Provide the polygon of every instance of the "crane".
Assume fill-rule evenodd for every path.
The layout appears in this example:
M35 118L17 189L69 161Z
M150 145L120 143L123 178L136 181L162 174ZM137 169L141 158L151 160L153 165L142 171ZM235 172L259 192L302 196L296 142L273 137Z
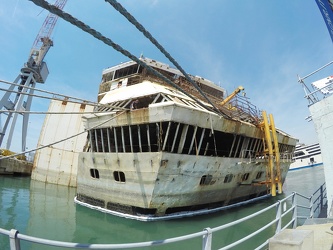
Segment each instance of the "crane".
M53 44L53 42L50 37L58 18L55 14L49 13L44 22L33 44L27 61L21 69L20 73L15 80L9 87L3 96L0 101L0 107L1 113L7 116L3 125L0 125L0 148L2 145L8 126L10 129L7 140L6 149L10 148L13 135L18 116L19 114L23 116L22 123L22 133L21 131L22 140L21 144L22 152L26 151L26 140L28 125L30 106L31 108L32 99L36 83L45 83L46 80L49 73L47 65L44 59L48 51ZM68 0L56 0L54 6L62 10Z
M224 105L234 98L237 94L243 90L244 90L244 87L240 86L236 88L233 92L234 93L232 93L221 102L220 105L222 106Z

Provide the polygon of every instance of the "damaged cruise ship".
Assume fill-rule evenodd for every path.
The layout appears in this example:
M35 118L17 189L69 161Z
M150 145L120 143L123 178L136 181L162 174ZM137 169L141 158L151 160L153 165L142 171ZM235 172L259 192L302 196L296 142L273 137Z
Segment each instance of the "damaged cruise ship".
M146 67L135 61L126 62L104 70L98 96L99 106L94 114L84 115L85 127L88 132L87 143L79 156L77 180L77 194L75 198L76 203L116 215L141 220L151 220L164 219L212 210L231 204L282 191L282 186L288 171L297 140L281 130L275 128L272 116L268 120L265 112L261 112L245 97L238 94L243 88L239 87L228 97L225 90L206 79L192 75L185 77L180 71L160 62L146 58L140 58ZM167 81L160 78L154 72L164 75Z

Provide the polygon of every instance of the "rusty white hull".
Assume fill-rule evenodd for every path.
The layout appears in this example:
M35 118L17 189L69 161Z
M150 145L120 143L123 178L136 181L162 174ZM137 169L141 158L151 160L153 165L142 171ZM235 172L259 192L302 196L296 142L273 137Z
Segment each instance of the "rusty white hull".
M265 195L269 192L267 181L269 177L267 173L268 160L263 141L263 132L257 122L258 118L236 106L220 107L226 116L212 110L209 104L201 104L173 88L167 86L139 68L132 62L120 65L104 72L99 97L100 103L105 106L98 109L103 112L85 116L88 136L84 152L79 153L77 181L77 194L75 201L82 205L121 216L143 220L149 220L174 217L180 214L193 214L211 211L241 201L245 201ZM291 156L297 141L278 129L277 136L281 157L280 163L281 181L284 182L291 162ZM179 85L186 88L194 94L176 70L171 70L166 65L145 61L165 72ZM217 102L223 91L208 81L195 77L202 88Z
M175 154L158 152L160 153L149 153L133 154L125 153L113 154L97 153L93 156L89 153L80 154L80 160L84 166L79 168L84 172L78 173L79 179L77 202L88 205L96 206L97 209L120 216L144 220L151 220L155 217L169 218L176 214L184 215L197 210L204 214L208 210L215 211L214 209L245 200L253 199L268 193L267 187L263 185L254 185L254 182L264 181L266 175L262 174L258 179L258 173L264 173L266 169L266 162L262 160L251 160L210 157L182 156ZM126 173L126 183L119 183L111 181L113 177L111 173L119 169ZM93 164L99 169L99 178L106 180L103 182L91 178L89 170ZM199 185L203 175L209 175L213 176L208 185ZM281 165L283 181L285 179L290 163L286 162ZM228 174L235 176L231 182L225 184L225 178ZM246 173L251 173L246 181L242 181L242 176Z
M152 105L148 108L125 112L110 120L116 114L102 115L96 115L89 119L89 126L95 126L100 123L104 124L102 129L94 131L94 136L101 134L99 143L100 151L107 151L110 143L115 143L114 137L108 142L103 138L104 146L101 145L101 138L112 134L119 135L116 139L118 146L117 152L88 152L80 153L79 158L77 195L76 199L78 203L106 210L126 217L143 218L151 220L155 217L167 217L180 212L215 208L267 194L268 190L266 185L256 185L266 179L267 158L263 157L256 157L256 151L260 152L260 130L256 127L248 124L241 126L238 121L227 120L213 114L168 103L164 105ZM218 128L222 128L232 134L246 134L252 137L233 136L234 149L224 152L219 156L212 156L215 149L204 147L202 137L209 137L213 129L217 140L224 140L218 136ZM290 159L281 162L281 175L283 182L290 166ZM182 135L187 129L197 133L197 143L188 132L188 139L181 137L177 140L175 134ZM141 128L141 137L146 135L145 142L141 141L141 149L134 140L137 136L138 128ZM161 132L166 135L168 130L168 138L158 138ZM280 135L280 141L288 140L287 136ZM190 127L183 126L177 131L178 124L186 124ZM116 151L115 145L110 146L110 151ZM143 124L151 124L145 130ZM136 148L145 152L134 152ZM168 124L175 124L168 129ZM151 146L143 145L149 142ZM179 144L178 148L173 144ZM227 137L223 132L222 136ZM191 149L187 148L192 145Z

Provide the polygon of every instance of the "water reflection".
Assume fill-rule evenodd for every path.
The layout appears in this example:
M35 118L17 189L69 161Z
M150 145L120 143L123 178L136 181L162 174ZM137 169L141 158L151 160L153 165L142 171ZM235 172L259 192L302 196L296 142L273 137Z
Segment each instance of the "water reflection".
M324 181L323 168L301 170L288 173L283 195L261 201L246 207L237 207L230 210L222 211L212 214L168 221L144 222L117 217L77 205L73 201L77 189L30 180L28 177L20 177L0 176L0 227L9 230L13 228L17 229L24 234L54 240L83 243L110 244L161 240L166 238L179 236L200 231L207 227L215 227L238 219L258 211L281 199L295 190L306 195L312 194ZM241 238L250 233L267 222L268 218L274 215L274 210L262 216L258 217L254 220L242 224L214 235L213 244L214 249ZM200 238L178 245L167 245L155 249L198 249L202 246ZM251 249L261 244L263 240L274 233L274 228L272 227L252 241L245 244L238 249ZM8 238L0 235L0 249L9 249ZM41 246L32 245L28 243L22 243L22 249L40 249ZM54 249L43 246L42 249Z

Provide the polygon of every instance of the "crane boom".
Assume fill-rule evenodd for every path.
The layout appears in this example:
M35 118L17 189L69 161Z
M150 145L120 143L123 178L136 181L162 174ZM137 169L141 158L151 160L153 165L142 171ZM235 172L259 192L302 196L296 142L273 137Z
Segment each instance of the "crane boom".
M241 86L237 87L233 92L234 93L232 93L221 102L220 105L222 105L222 106L226 104L227 103L237 95L240 91L241 91L245 89Z
M30 69L34 70L36 74L33 76L36 78L37 82L44 83L48 74L48 69L43 67L47 66L43 62L44 58L46 55L50 47L53 46L53 42L51 38L50 38L53 30L58 18L55 14L49 13L44 22L38 34L37 35L30 52L29 56L28 61L25 66ZM60 9L63 9L68 0L57 0L54 5L55 6Z
M49 73L47 66L44 59L50 47L53 46L53 42L50 37L58 18L55 14L49 13L44 22L34 42L27 61L21 69L20 73L0 100L0 110L5 110L5 112L1 113L7 116L4 125L0 127L0 147L5 137L7 128L10 127L10 131L8 135L6 149L10 148L11 143L17 119L19 114L23 116L22 123L22 142L21 146L23 153L26 148L26 139L29 116L29 112L20 113L19 111L30 111L34 89L35 89L36 83L44 83ZM64 7L68 0L56 0L54 6L60 9ZM10 98L13 94L14 98Z

